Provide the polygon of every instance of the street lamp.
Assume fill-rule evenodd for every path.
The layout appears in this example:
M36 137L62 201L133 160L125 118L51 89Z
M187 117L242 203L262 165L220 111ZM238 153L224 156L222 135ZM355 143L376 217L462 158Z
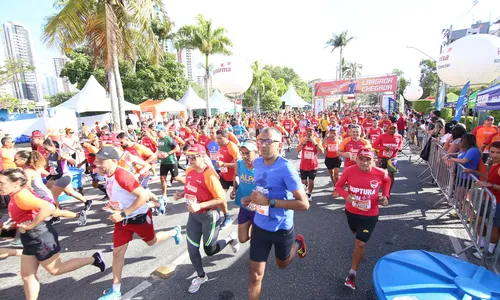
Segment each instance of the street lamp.
M430 59L435 62L437 62L437 60L432 57L421 50L415 47L411 46L407 46L407 48L414 49L418 51L429 58ZM438 76L437 78L437 86L436 91L435 104L436 108L437 108L439 93L439 87L440 81Z

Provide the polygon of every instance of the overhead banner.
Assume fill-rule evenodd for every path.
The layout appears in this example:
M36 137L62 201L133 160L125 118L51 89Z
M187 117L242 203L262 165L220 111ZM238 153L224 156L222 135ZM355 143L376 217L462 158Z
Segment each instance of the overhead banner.
M365 94L372 93L395 92L397 88L397 75L386 76L365 78L360 78L349 80L345 80L322 82L315 83L315 97L327 97L332 95L353 94L360 93Z

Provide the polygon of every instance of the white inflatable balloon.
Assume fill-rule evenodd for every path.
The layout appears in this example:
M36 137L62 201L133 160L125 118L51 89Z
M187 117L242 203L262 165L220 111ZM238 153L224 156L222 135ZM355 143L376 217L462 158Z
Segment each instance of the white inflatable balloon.
M224 94L241 94L248 90L252 82L253 76L253 72L249 64L239 59L232 57L226 57L217 66L213 72L212 83L213 87L220 90Z
M406 100L411 101L415 101L419 99L423 95L423 91L422 87L418 86L407 86L404 91L403 94L403 96Z
M469 80L471 85L480 84L488 84L500 76L500 37L487 34L479 34L466 36L457 40L444 48L437 63L437 74L442 81L452 86L464 86Z

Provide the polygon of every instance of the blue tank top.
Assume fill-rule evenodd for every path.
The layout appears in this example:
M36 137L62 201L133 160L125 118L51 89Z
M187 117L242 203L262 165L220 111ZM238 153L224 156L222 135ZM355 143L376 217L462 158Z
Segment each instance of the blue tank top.
M242 198L250 195L252 191L256 188L255 181L255 172L253 168L249 170L242 159L238 159L237 162L239 185L236 194L235 200L235 204L241 207L243 207L241 203Z
M218 166L217 168L216 165L216 158L219 151L220 146L219 145L216 141L210 141L207 145L207 149L212 162L213 166L215 169L215 170L219 170Z

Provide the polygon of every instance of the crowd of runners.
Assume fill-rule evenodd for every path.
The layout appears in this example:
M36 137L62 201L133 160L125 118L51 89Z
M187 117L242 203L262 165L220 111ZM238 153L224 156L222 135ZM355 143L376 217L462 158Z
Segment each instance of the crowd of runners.
M32 151L17 151L10 136L2 139L2 170L0 174L0 194L8 208L10 219L2 225L2 236L9 235L19 242L22 249L0 248L0 257L21 256L21 273L26 299L37 299L40 287L36 274L39 264L52 275L59 275L91 264L103 272L108 266L100 250L90 257L63 261L60 256L61 248L56 230L61 218L77 218L79 226L86 226L86 213L93 208L93 202L72 186L71 168L82 168L91 178L92 186L102 192L102 199L97 200L110 215L103 223L114 224L113 240L112 283L99 300L119 299L122 295L121 278L128 244L136 233L149 247L171 238L179 245L184 240L180 225L185 225L185 241L196 276L187 288L189 293L196 293L209 278L203 266L200 248L209 256L215 255L228 246L236 253L242 243L250 242L250 271L248 299L259 299L267 260L273 246L278 268L285 269L296 256L307 257L306 238L294 230L294 211L307 210L313 198L317 171L324 166L330 174L332 201L344 201L347 224L355 238L352 256L352 265L346 276L345 285L356 290L356 273L364 256L365 247L378 221L379 205L388 206L397 166L398 153L402 150L405 136L411 141L419 142L420 131L437 131L432 122L422 123L423 116L409 112L391 115L379 109L339 110L328 110L317 115L307 112L219 115L215 117L166 118L163 123L144 119L136 126L129 124L125 131L117 132L108 125L82 125L79 133L68 129L65 135L55 139L35 130L32 135ZM155 231L153 218L168 212L167 202L184 200L189 214L187 224L180 224L168 231ZM236 221L229 214L227 201L232 201L240 207L237 218L238 230L223 238L219 237L220 230ZM63 192L81 202L83 206L79 212L65 210L58 200ZM150 178L160 177L161 195L156 195L148 189ZM299 170L283 156L293 149L301 161ZM169 194L168 190L174 181L183 185L183 191ZM76 154L83 150L85 159L78 162Z

